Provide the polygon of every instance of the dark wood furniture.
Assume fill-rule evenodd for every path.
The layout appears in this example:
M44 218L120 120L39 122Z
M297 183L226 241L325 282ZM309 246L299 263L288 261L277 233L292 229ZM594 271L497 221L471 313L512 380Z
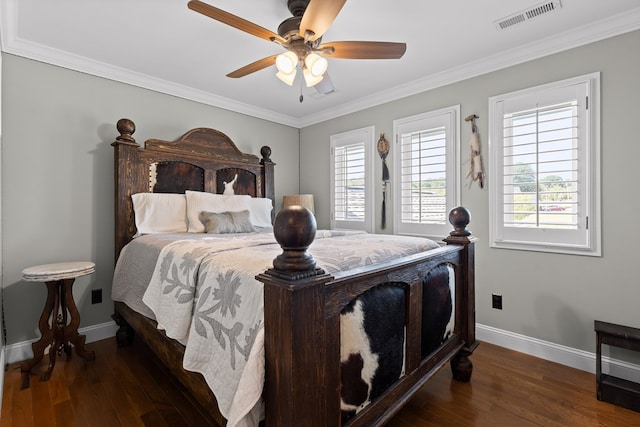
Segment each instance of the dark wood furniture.
M640 412L640 384L610 375L602 374L602 344L640 352L640 329L596 320L594 323L594 327L596 334L596 378L597 396L598 400L605 401L620 406Z
M350 426L381 425L401 408L423 384L449 361L456 380L469 381L473 370L469 357L475 348L474 239L466 228L471 217L465 208L457 208L450 213L450 221L454 227L444 247L381 264L359 268L347 276L334 277L323 272L306 250L315 231L315 221L295 209L286 209L275 219L274 232L279 243L287 249L273 261L275 266L257 277L264 285L266 379L263 393L267 427L300 425L324 427L341 425L340 396L340 310L366 290L385 283L402 283L406 291L406 328L405 375L349 422ZM241 186L236 185L236 193L274 199L273 163L270 158L271 151L267 146L261 149L262 159L240 152L228 137L213 129L194 129L176 141L148 140L142 149L132 136L136 128L131 120L121 119L117 126L120 135L113 144L115 151L115 257L135 233L131 194L148 191L181 193L188 189L220 193L224 190L222 182L238 174ZM212 417L217 424L224 424L213 395L200 375L182 369L183 347L156 329L155 322L136 313L124 304L116 302L114 318L121 327L117 335L118 342L123 344L130 340L133 329ZM422 302L423 281L429 271L444 264L452 266L455 272L455 330L448 340L425 357L421 356ZM148 184L151 164L158 175L162 168L164 176L154 176L153 185Z
M32 344L34 354L32 359L23 363L21 367L21 372L30 372L43 358L45 350L50 344L48 369L41 376L41 381L47 381L50 377L56 362L56 356L61 356L63 351L70 357L72 345L78 355L86 360L94 360L95 352L85 350L85 336L78 333L78 327L80 323L80 316L73 297L72 289L75 278L93 273L95 265L91 262L68 262L42 265L27 268L23 270L23 277L24 281L45 282L48 290L48 296L38 324L41 335L40 339Z

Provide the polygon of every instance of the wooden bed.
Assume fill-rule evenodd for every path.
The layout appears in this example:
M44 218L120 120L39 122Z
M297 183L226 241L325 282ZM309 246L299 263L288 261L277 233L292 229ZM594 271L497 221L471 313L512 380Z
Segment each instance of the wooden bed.
M313 240L316 230L315 220L306 210L294 207L280 212L274 221L274 234L283 251L274 261L274 267L255 277L264 284L265 381L263 393L266 426L342 426L340 403L341 372L340 361L340 311L353 299L368 290L385 283L403 284L406 297L404 375L375 400L347 422L349 426L381 425L396 413L426 381L449 361L455 380L470 381L472 367L469 357L475 348L474 240L467 228L470 213L464 208L455 208L449 215L453 228L443 247L402 258L396 261L359 268L351 274L337 277L327 274L306 250ZM274 169L269 146L261 147L261 158L240 152L227 136L213 129L200 128L189 131L176 141L147 140L143 148L134 141L135 124L130 120L122 118L117 124L119 135L113 144L115 167L115 254L117 259L123 247L132 240L136 230L131 195L142 192L183 193L187 190L222 193L227 182L237 175L236 193L275 200ZM224 425L226 421L218 409L215 398L201 375L182 369L184 347L158 330L154 321L137 313L121 302L115 302L114 319L120 327L116 337L119 345L130 344L134 332L142 339L210 417L213 424ZM423 288L425 278L430 271L443 264L452 266L455 273L455 327L451 336L424 358L421 354ZM149 170L153 163L157 178L150 185Z

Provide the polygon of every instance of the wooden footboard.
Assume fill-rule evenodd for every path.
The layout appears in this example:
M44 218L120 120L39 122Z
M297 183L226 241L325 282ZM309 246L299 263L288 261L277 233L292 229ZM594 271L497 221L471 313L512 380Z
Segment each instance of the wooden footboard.
M449 360L456 380L470 381L472 366L468 358L476 347L473 268L474 256L474 240L466 229L470 214L463 208L454 209L449 216L455 229L446 240L448 246L385 264L362 268L347 277L334 278L315 266L313 259L306 251L315 234L315 221L309 212L298 206L282 210L276 218L273 231L284 252L274 262L274 267L256 278L265 284L265 339L266 379L264 392L267 426L341 426L340 395L340 311L354 298L372 288L387 283L403 283L406 289L406 308L405 375L348 422L349 426L369 426L382 424L398 411L415 392ZM455 328L452 335L435 350L423 357L421 353L423 280L434 267L445 264L453 266L456 280L455 305Z

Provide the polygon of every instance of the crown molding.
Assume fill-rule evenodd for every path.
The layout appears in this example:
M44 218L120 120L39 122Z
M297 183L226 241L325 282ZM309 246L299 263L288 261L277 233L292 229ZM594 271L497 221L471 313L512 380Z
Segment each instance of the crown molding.
M73 54L21 39L17 35L17 10L16 1L2 0L0 4L0 14L2 19L1 34L2 50L7 53L135 86L186 99L296 128L301 128L392 101L508 67L625 33L640 29L640 8L544 39L435 74L328 109L302 117L295 117L278 113L203 91Z
M298 127L296 118L263 109L244 103L162 79L80 56L14 37L11 37L9 43L3 44L4 52L56 66L119 82L216 107L248 115L254 117L294 127Z
M345 104L339 107L324 111L301 118L299 124L301 128L368 108L478 76L536 59L633 31L640 29L640 6L629 13L622 14L587 25L510 50L437 73Z

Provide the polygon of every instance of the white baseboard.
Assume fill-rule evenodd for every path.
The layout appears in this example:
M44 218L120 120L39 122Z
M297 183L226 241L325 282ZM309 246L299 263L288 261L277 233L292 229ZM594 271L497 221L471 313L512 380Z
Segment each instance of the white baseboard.
M112 321L79 329L78 332L86 336L86 344L115 336L118 326ZM31 359L33 357L33 353L31 344L37 340L26 341L9 345L5 347L6 359L6 363L13 363Z
M592 373L595 373L596 365L596 354L591 352L576 349L503 330L480 324L476 324L476 339L554 362ZM602 356L602 372L608 374L635 382L640 383L640 365L630 363ZM594 337L594 348L595 346L595 335Z

